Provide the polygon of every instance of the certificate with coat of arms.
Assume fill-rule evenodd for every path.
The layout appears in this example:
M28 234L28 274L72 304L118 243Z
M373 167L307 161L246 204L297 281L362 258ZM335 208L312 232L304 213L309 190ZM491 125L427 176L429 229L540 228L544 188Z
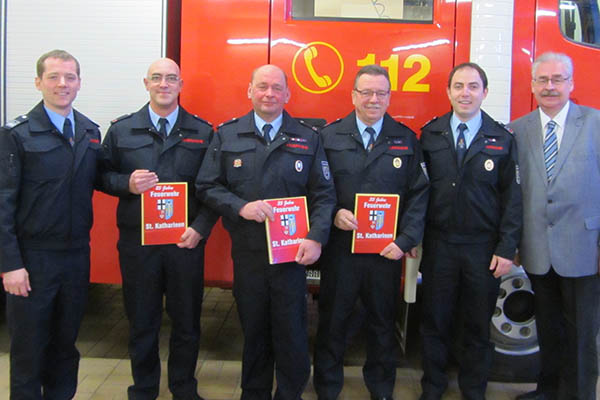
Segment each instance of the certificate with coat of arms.
M187 194L187 182L163 183L158 183L152 188L141 194L141 241L143 245L175 244L179 242L181 236L187 228L188 213Z
M276 264L294 261L300 244L309 232L309 221L306 197L293 197L263 200L272 206L274 215L274 221L266 220L265 223L266 227L267 245L270 264Z
M378 254L391 242L396 238L396 234L399 202L399 195L395 194L363 194L357 193L355 197L355 206L354 215L358 222L358 229L353 231L352 246L351 253L374 253Z

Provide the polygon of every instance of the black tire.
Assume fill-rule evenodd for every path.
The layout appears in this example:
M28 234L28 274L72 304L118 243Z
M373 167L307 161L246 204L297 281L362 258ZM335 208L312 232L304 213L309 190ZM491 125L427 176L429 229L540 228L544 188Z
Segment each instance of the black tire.
M499 381L522 382L535 382L540 370L539 350L535 320L533 300L533 293L530 282L522 267L513 267L510 273L502 278L496 309L490 327L492 341L495 345L494 360L489 380Z

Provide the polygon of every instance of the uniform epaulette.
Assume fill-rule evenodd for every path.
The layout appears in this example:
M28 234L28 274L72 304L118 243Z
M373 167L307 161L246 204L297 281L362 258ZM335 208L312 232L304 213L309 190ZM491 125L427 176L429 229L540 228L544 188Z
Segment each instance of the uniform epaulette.
M123 115L116 118L111 121L111 124L113 124L120 121L128 118L132 116L135 113L130 113Z
M422 129L429 125L430 124L438 119L437 115L436 117L433 118L424 124L421 128Z
M340 122L341 120L342 122L342 118L338 118L338 119L331 122L325 125L324 128L329 126Z
M209 122L203 119L197 115L193 114L192 116L196 119L210 126L211 127L213 126L212 123Z
M238 118L234 118L230 120L222 123L217 127L220 128L224 126L238 121Z
M498 125L510 134L513 135L514 135L514 131L509 127L503 123L498 121L495 121L497 125Z
M302 125L316 132L318 132L318 127L310 124L304 120L302 119L298 119L297 121Z
M12 120L7 122L3 127L5 129L9 130L27 121L28 120L28 116L26 115L22 115Z

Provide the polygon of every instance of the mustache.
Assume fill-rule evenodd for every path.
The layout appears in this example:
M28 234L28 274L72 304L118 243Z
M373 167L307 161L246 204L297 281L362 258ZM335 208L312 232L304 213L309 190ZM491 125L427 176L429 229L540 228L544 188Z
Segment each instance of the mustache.
M544 89L543 91L542 89L541 96L544 97L555 96L559 96L559 92L556 90L552 90Z

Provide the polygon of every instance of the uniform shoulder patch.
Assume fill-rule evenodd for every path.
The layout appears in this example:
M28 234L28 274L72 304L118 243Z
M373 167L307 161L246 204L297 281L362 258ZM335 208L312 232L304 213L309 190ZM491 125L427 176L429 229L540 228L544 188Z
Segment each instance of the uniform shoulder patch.
M111 121L111 124L113 124L131 117L133 114L134 113L129 113L124 115L123 115L116 118Z
M234 118L230 120L222 123L219 126L218 124L218 128L220 128L227 125L234 123L238 121L238 118Z
M437 115L436 117L433 118L424 124L421 128L422 129L429 125L438 119Z
M192 114L192 115L195 119L208 125L211 127L213 126L212 123L208 122L208 121L203 119L197 115L196 114Z
M3 127L5 129L9 130L27 121L28 120L28 116L26 115L22 115L12 120L7 122Z

